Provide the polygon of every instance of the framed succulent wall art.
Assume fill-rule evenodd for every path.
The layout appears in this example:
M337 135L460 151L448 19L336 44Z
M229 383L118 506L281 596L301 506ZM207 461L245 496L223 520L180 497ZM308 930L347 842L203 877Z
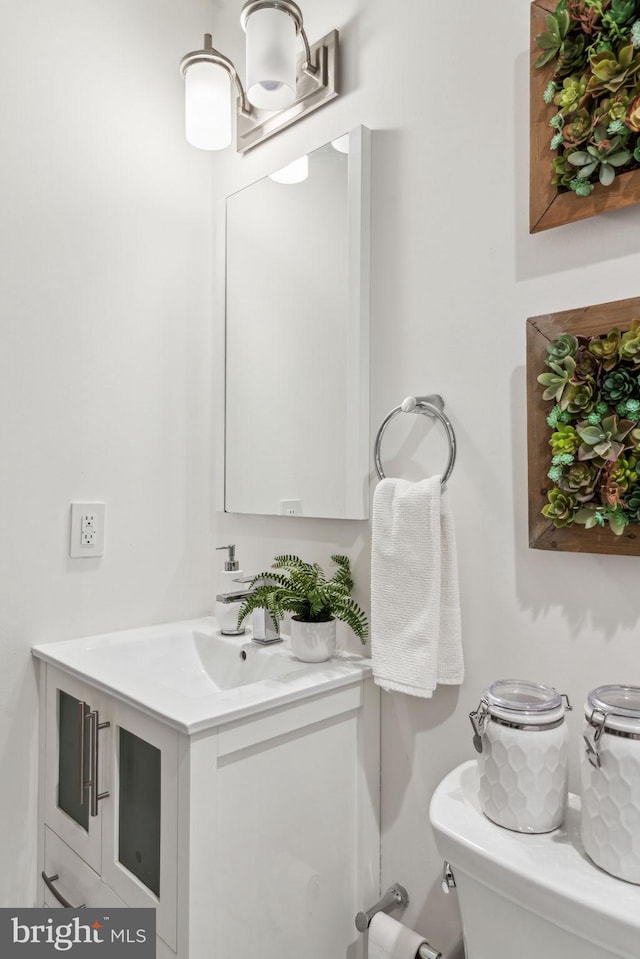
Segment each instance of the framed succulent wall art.
M531 6L530 139L530 232L537 232L640 202L640 0L534 0Z
M640 297L592 306L530 318L527 322L527 372L529 543L531 548L640 555Z

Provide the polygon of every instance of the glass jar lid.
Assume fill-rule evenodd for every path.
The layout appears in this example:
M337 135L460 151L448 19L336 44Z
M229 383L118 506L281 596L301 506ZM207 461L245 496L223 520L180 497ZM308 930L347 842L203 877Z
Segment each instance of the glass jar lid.
M587 705L592 711L597 710L601 712L631 719L640 719L640 687L611 684L598 687L590 692L587 697Z
M528 681L508 679L496 681L484 691L483 696L492 712L495 706L498 710L534 716L561 708L563 704L562 696L554 688Z

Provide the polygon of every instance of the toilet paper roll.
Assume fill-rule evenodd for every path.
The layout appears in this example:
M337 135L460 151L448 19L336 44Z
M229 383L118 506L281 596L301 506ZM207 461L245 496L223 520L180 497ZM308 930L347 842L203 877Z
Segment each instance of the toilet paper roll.
M372 919L369 929L368 952L368 959L416 959L420 946L427 944L425 939L384 913L377 913Z

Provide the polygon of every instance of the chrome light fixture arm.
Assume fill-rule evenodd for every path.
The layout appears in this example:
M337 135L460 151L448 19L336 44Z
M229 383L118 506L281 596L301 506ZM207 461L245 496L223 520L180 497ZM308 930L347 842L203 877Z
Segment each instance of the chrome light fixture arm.
M212 63L221 67L227 72L231 80L236 86L239 96L239 104L238 108L241 114L247 117L253 116L253 110L248 100L243 86L237 71L232 61L213 47L211 34L204 34L204 48L200 50L191 52L185 55L180 62L180 72L183 79L189 67L197 63L204 62Z

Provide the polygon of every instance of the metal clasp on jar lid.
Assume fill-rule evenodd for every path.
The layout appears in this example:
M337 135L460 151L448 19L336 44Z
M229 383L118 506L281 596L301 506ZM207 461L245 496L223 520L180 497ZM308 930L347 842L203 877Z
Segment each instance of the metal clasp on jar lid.
M519 703L500 702L492 697L496 686L512 681L499 681L485 691L477 709L468 714L474 732L473 744L478 754L483 752L482 738L489 721L525 732L547 731L561 725L564 721L563 712L573 710L567 694L558 694L554 689L550 689L556 700L551 711L554 715L552 719L544 715L545 709L539 707L534 711Z
M599 769L601 766L601 760L599 752L599 743L605 728L607 717L607 713L602 709L594 708L587 720L589 726L593 728L593 735L591 740L587 734L582 735L586 748L586 756L591 765Z
M482 736L490 717L489 708L489 703L483 698L480 702L476 710L469 713L469 718L474 732L473 739L473 744L475 749L478 753L482 753L483 749L482 740Z

